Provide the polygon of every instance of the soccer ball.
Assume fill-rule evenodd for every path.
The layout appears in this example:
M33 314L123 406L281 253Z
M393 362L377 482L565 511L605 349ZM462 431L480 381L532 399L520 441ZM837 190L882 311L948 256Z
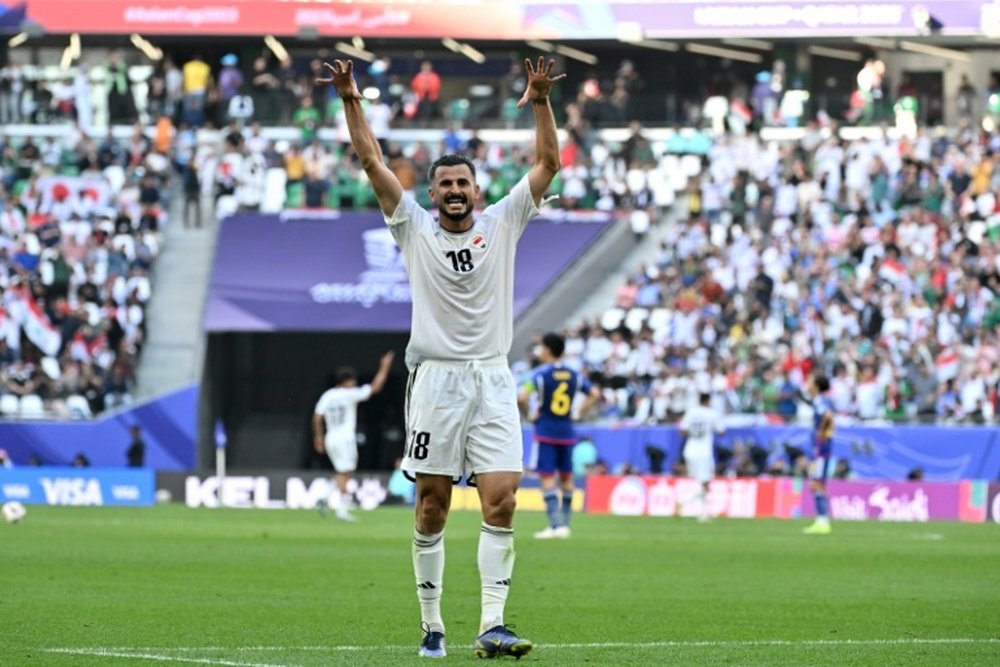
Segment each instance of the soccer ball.
M22 521L26 515L26 509L22 503L15 501L5 503L2 507L2 515L4 522L13 524Z

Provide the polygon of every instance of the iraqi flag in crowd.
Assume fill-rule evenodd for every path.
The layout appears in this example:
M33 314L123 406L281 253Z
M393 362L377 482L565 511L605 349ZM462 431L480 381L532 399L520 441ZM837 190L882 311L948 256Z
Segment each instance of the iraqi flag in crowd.
M14 294L14 299L11 303L11 315L21 326L28 338L47 356L56 356L61 346L61 333L51 323L48 317L27 289L19 288Z
M887 258L881 264L879 271L879 277L889 282L894 285L899 285L906 277L907 273L905 265L895 259Z
M944 382L957 377L960 363L960 357L957 351L953 349L946 349L939 354L935 361L935 365L936 375L939 382Z

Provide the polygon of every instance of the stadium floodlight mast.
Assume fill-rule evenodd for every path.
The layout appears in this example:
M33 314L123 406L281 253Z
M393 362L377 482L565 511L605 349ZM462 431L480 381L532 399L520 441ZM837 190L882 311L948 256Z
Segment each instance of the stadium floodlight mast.
M851 62L858 62L861 57L858 52L845 49L841 49L817 45L812 45L807 48L807 52L812 55L834 59L843 60Z
M763 58L760 54L751 52L714 46L705 44L693 43L689 43L684 46L688 52L726 59L758 64L763 62Z
M21 32L11 37L8 41L8 48L13 49L24 44L29 38L28 32Z
M484 54L467 43L462 43L448 37L441 39L442 45L453 52L458 53L465 56L478 64L483 64L486 59Z
M942 58L965 62L971 61L971 57L968 53L956 50L913 41L901 40L899 43L899 48L906 51Z
M164 54L162 50L156 47L150 42L138 34L133 33L130 37L131 43L150 60L157 61L162 60Z
M289 58L288 52L280 41L272 35L268 35L264 37L264 42L267 47L279 61L284 62Z
M597 56L569 46L552 44L554 43L541 40L530 40L525 43L532 48L539 50L546 53L556 53L572 59L592 65L598 64L599 60Z
M79 33L73 33L70 37L69 44L64 50L61 57L59 65L61 69L69 69L73 62L79 58L82 52L81 45L81 41Z
M741 38L727 38L722 40L722 43L729 46L767 51L772 51L774 47L773 43L764 40Z
M375 54L365 49L355 47L354 45L344 42L336 42L334 46L335 50L350 56L366 62L372 62L375 58Z

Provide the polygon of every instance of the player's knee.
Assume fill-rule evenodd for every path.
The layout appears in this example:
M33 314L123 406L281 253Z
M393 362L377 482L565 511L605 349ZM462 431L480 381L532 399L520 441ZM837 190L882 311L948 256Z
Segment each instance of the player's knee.
M483 507L484 521L490 525L499 526L510 526L512 522L513 517L516 507L516 497L514 491L511 491L496 495L488 504Z
M429 494L418 499L417 504L417 527L419 531L425 534L435 534L441 532L444 528L446 522L448 509L447 504L435 495Z

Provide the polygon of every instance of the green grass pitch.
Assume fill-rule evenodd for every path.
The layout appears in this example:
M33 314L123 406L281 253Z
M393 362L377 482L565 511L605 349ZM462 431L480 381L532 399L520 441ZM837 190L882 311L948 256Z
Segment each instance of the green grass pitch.
M534 541L530 533L543 527L543 515L523 512L517 519L517 561L506 621L538 646L521 664L570 665L1000 665L1000 529L994 525L837 523L831 536L803 536L801 521L720 520L704 525L688 520L577 515L571 541ZM344 524L308 511L194 510L176 505L139 509L30 507L25 523L0 526L0 666L226 665L239 666L418 665L419 616L410 561L411 511L389 508L362 514L359 524ZM477 514L457 511L449 520L443 614L448 627L448 663L478 663L470 648L478 629Z

